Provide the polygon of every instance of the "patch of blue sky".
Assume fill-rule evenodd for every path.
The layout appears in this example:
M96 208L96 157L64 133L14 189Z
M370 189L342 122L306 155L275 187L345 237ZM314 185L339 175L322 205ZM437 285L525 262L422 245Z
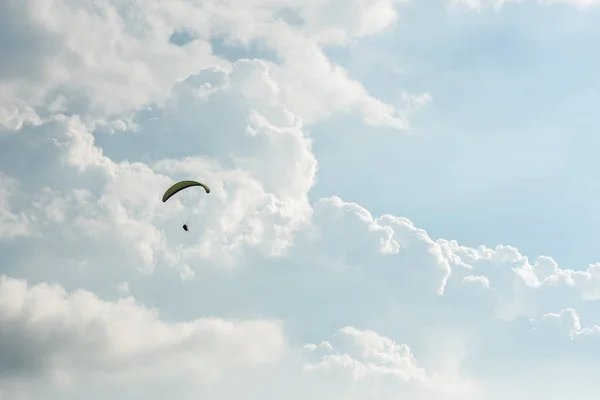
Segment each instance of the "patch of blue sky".
M600 140L596 132L600 116L594 111L600 99L598 75L600 54L593 51L600 38L597 10L581 11L564 6L543 7L535 3L508 5L498 11L487 10L480 13L444 9L419 2L405 7L394 30L384 35L363 40L348 48L333 47L327 50L329 58L342 65L374 95L390 102L398 102L401 91L430 93L434 100L414 117L412 123L414 134L406 135L360 125L352 116L341 117L313 128L316 154L320 164L319 179L312 193L315 198L335 193L364 205L375 214L388 213L407 216L435 237L455 238L466 246L512 244L531 257L543 254L552 256L564 267L580 269L600 259L597 249L600 212L596 204L600 194L600 173L595 166Z

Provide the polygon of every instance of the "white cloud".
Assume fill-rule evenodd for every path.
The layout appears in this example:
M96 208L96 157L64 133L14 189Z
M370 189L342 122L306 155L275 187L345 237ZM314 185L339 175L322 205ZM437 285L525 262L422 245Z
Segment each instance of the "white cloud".
M567 332L561 332L567 334L572 339L579 335L600 334L600 326L596 325L585 328L582 327L580 320L575 310L569 308L562 310L559 314L553 313L548 313L542 316L541 322L552 326L556 326Z
M307 139L298 126L274 127L262 116L245 108L247 117L231 135L231 156L214 138L207 157L173 158L146 164L138 161L114 161L97 148L89 130L79 119L59 117L33 129L56 139L61 171L72 171L73 189L60 191L43 186L31 192L39 230L53 246L54 254L67 252L73 260L85 260L103 269L102 275L123 281L122 265L136 259L146 266L169 265L177 267L183 280L202 269L198 261L203 258L222 266L223 261L245 264L248 275L238 271L231 277L254 293L246 302L264 307L261 314L283 319L284 326L293 330L306 322L306 312L293 304L315 305L309 323L322 334L328 332L319 325L328 320L327 326L376 326L375 330L344 328L337 336L353 339L360 349L338 353L339 345L333 340L311 347L323 354L313 365L350 368L351 376L380 376L384 381L362 380L356 393L368 393L374 386L391 396L391 387L424 397L440 391L467 394L482 389L475 373L468 382L458 378L461 370L479 356L468 344L476 337L487 337L485 350L517 339L501 332L525 318L549 320L548 310L586 309L596 292L595 265L584 271L562 270L550 257L541 257L532 263L511 246L469 248L452 241L432 238L408 219L385 215L376 219L364 208L336 197L322 199L309 207L306 194L313 182L316 165ZM278 260L286 272L275 274L284 280L273 279L274 270L256 264L269 262L279 229L267 234L258 224L273 228L272 215L278 205L299 219L282 219L294 231L294 240ZM169 187L172 177L196 175L210 177L213 190L209 196L200 191L178 198L171 207L163 207L156 187ZM178 228L178 213L191 207L199 216L200 227L191 227L205 235L187 242L174 234ZM183 140L205 141L186 132L185 127L195 132L198 126L177 115L168 115L183 106L176 101L168 108L158 109L161 120L180 120ZM56 288L46 290L85 307L93 295L68 295ZM105 368L105 354L98 349L88 367L94 370ZM384 377L389 375L418 385L388 386ZM405 340L403 346L375 332L381 329ZM60 364L58 377L64 380L76 366ZM226 82L226 100L240 95L233 85ZM204 272L195 276L210 286L219 282ZM562 338L586 329L576 324L563 331ZM339 389L349 383L338 375L332 384ZM241 257L232 257L230 240L239 247ZM294 379L301 379L302 371L288 364ZM218 258L206 250L209 245L223 251ZM140 133L159 139L140 122ZM264 239L264 252L248 252ZM278 201L263 203L251 199L256 195ZM284 115L279 107L271 111L274 120ZM325 393L320 386L310 388L310 394ZM280 167L275 171L265 167L260 161ZM222 296L236 296L237 290L227 290ZM144 148L132 151L133 156L145 154ZM67 265L54 271L76 271ZM263 63L249 63L257 68L265 68ZM193 368L176 358L183 368ZM94 267L80 264L84 271ZM120 302L137 309L125 299ZM187 96L184 104L194 105ZM97 309L114 307L108 303ZM556 344L548 343L540 352ZM498 333L488 330L497 325ZM48 235L57 236L54 243Z
M580 271L561 268L550 256L531 261L512 246L467 247L453 240L435 239L408 219L391 215L374 216L366 208L335 195L312 202L308 199L318 175L310 128L334 115L356 114L366 125L408 129L411 115L433 100L430 94L411 95L398 84L398 107L374 97L342 67L328 60L323 46L347 46L367 36L386 35L393 27L401 1L254 1L243 3L152 0L129 4L113 1L94 6L69 0L10 2L0 5L0 28L22 42L0 45L0 130L0 271L0 398L89 398L107 396L106 387L123 389L123 398L164 398L158 387L173 398L393 399L400 394L415 399L531 398L531 393L564 393L582 377L570 372L575 362L597 367L593 356L599 330L594 306L599 294L598 263ZM213 55L208 42L218 34L243 45L259 40L276 53L277 61L246 59L230 62ZM212 188L211 194L189 189L163 205L159 197L176 179L200 179ZM560 362L553 377L564 374L559 391L549 390L531 371ZM184 47L168 43L174 30L188 30L197 37ZM292 25L277 19L286 10L300 19ZM591 380L585 385L590 400L598 386ZM191 220L191 233L181 232L182 220Z
M358 347L355 351L357 359L346 353L325 355L320 362L315 364L307 364L308 370L319 369L329 369L335 366L348 369L354 379L363 379L369 374L379 374L384 375L389 374L405 381L416 380L424 382L427 378L425 371L417 365L408 346L397 344L388 338L383 338L372 331L360 331L351 327L344 327L339 332L340 338L349 340L351 345ZM360 362L357 358L364 360Z
M316 165L310 142L296 121L287 119L289 112L272 98L268 90L262 103L252 98L255 94L247 85L276 87L267 74L267 67L262 61L239 61L234 72L214 71L223 80L212 96L220 96L219 101L232 100L233 107L212 119L210 126L199 116L181 120L181 113L185 108L210 107L209 99L196 96L194 79L179 86L170 105L157 111L159 118L172 126L177 136L162 137L153 120L139 121L140 130L169 146L174 139L179 149L189 150L187 141L205 145L198 133L204 131L203 137L213 145L206 150L218 152L200 154L180 159L150 159L151 165L135 161L113 162L94 142L93 125L87 125L78 117L55 116L35 128L53 143L60 163L79 172L77 189L70 194L46 188L38 196L37 207L49 222L73 227L72 220L77 221L75 225L85 236L117 239L114 244L138 258L141 268L150 272L160 259L169 263L186 263L189 257L219 258L226 263L235 263L235 253L245 247L258 247L267 254L279 254L292 244L293 234L310 215L307 193L314 181ZM159 226L179 226L179 219L190 218L190 214L199 222L194 231L202 234L199 241L183 248L173 247ZM209 195L191 190L164 204L160 202L161 192L181 176L205 180L215 190ZM220 125L229 136L214 137L209 130ZM180 266L186 279L192 276L188 267ZM228 126L234 114L237 120L235 127ZM225 145L237 142L239 146L231 146L225 151ZM133 148L132 156L144 156ZM181 207L180 198L186 202L186 208ZM274 164L280 165L275 171L269 166ZM49 167L40 165L38 173ZM280 125L274 125L270 120L279 121ZM204 79L200 76L195 79L202 83Z
M7 132L20 130L25 124L39 125L42 121L33 108L22 102L18 102L17 104L7 104L3 106L0 103L0 127L4 128Z
M400 390L417 398L429 395L438 398L454 398L458 395L462 397L477 394L479 389L474 383L463 381L457 376L446 376L432 375L419 365L408 345L400 344L389 338L383 337L372 331L362 331L352 327L344 327L334 336L341 345L339 350L331 345L325 346L308 345L307 348L314 351L320 348L328 349L328 353L320 357L319 361L306 364L304 369L311 372L326 372L338 369L346 372L354 381L375 380L386 383L386 378L391 378L401 385ZM387 398L386 389L379 394Z
M310 123L320 120L339 110L361 112L369 123L404 129L408 124L396 108L370 96L359 82L351 79L340 66L332 65L323 54L322 44L375 34L389 26L395 19L397 2L388 0L374 2L310 2L302 4L296 13L305 21L300 29L272 21L284 9L296 8L297 4L288 1L250 2L235 6L223 1L205 3L157 0L127 5L112 1L95 8L67 0L56 1L51 8L39 0L20 2L11 0L6 11L22 24L35 26L35 30L26 37L21 25L11 24L6 27L19 39L33 41L42 49L33 48L39 67L28 76L7 75L3 85L10 89L3 101L24 101L51 110L68 109L83 113L90 112L94 115L118 114L152 103L166 100L173 82L184 79L202 69L217 65L230 69L230 63L212 54L210 40L216 36L226 34L231 40L246 43L261 39L276 51L283 61L281 66L273 65L277 79L281 85L281 98L301 118ZM25 53L22 43L16 42L5 50L5 67L17 71L32 60L25 55L14 57L14 47ZM168 41L172 33L181 29L194 32L196 38L184 46L176 46Z
M76 382L79 377L95 375L100 378L121 379L190 379L196 381L219 378L229 369L242 365L255 366L276 362L285 348L285 341L279 322L259 321L234 322L213 318L205 318L187 322L173 323L161 321L156 311L142 307L131 297L121 299L114 303L103 301L91 293L84 291L69 293L59 286L43 284L28 287L24 281L3 277L0 281L0 319L2 326L0 337L0 351L3 355L0 378L5 381L21 377L44 376L61 379L61 383Z
M27 236L32 234L32 218L23 212L17 212L13 211L13 201L15 197L19 196L18 183L15 179L0 172L0 238L13 238L21 236Z

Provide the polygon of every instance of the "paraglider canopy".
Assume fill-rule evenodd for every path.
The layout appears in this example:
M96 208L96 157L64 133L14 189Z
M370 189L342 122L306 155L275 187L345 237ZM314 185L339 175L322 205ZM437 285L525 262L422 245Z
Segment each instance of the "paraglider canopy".
M205 189L206 193L210 193L210 188L206 185L202 183L195 181L188 180L184 180L176 183L169 188L164 194L162 198L162 202L165 202L171 197L180 191L190 187L199 186Z

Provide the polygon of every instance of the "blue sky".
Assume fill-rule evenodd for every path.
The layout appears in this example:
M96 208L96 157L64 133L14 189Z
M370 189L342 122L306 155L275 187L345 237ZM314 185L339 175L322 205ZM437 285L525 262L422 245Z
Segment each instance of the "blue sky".
M595 2L503 2L256 0L246 2L158 0L131 3L27 0L0 3L0 354L0 399L104 399L117 393L121 399L334 399L487 400L514 399L593 399L600 388L595 377L600 331L596 305L600 296L598 177L595 157L600 56L594 53L600 34ZM212 188L210 195L192 188L162 204L162 192L179 179L200 179ZM190 222L191 233L181 231L183 221Z
M434 102L415 117L412 124L415 135L395 135L388 132L360 127L343 117L312 131L318 139L315 146L321 173L314 191L316 197L331 193L332 187L343 196L366 206L376 214L389 213L408 216L436 237L452 237L470 245L513 244L532 258L540 254L552 256L572 268L581 270L597 260L597 237L598 212L594 200L598 194L598 175L594 169L594 155L598 140L593 132L598 118L593 110L598 100L597 72L600 61L592 49L599 36L595 25L599 14L593 9L581 11L564 6L542 7L534 3L510 5L496 12L471 13L412 2L401 15L401 22L388 34L358 44L350 49L330 49L332 59L341 63L373 93L391 102L399 91L407 89L434 93ZM358 176L364 177L365 186L354 184ZM343 141L336 133L344 131Z

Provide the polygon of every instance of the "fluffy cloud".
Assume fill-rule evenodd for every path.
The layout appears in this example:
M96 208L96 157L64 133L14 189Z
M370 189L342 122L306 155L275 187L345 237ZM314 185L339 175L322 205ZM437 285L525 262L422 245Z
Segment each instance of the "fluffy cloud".
M36 135L35 141L46 140L47 147L38 149L44 154L55 154L49 162L63 174L65 167L77 182L66 194L44 185L36 195L35 207L41 219L38 228L60 225L79 234L94 238L105 237L137 258L142 269L151 270L161 258L166 263L186 262L188 256L216 257L227 264L233 262L231 258L241 246L256 247L269 254L278 254L290 245L294 232L310 215L307 193L314 180L316 165L310 141L302 132L299 124L284 107L275 105L271 96L275 86L267 75L268 67L262 61L240 61L233 72L218 70L207 76L194 76L176 89L177 96L165 107L147 117L143 111L134 117L141 133L154 140L157 147L149 151L136 145L128 145L138 138L107 138L107 152L121 152L129 146L128 157L134 157L135 161L123 160L116 163L96 145L92 131L95 125L87 125L79 117L59 115L51 117L16 136L7 137L8 144L16 146ZM194 245L178 249L168 241L161 227L178 228L180 219L192 217L202 223L196 230L204 233ZM164 205L159 201L162 193L176 178L185 176L206 181L214 190L209 197L201 191L188 191ZM39 165L28 165L29 174L34 175L28 185L32 190L36 181L52 166L40 161ZM215 104L228 102L229 107L208 122L202 119L213 111ZM197 90L216 76L221 83L213 83L210 99ZM263 102L249 103L254 89L265 90ZM191 119L181 117L189 109L203 110ZM186 154L184 158L159 158L157 150L176 157ZM167 125L173 134L166 137L161 131ZM213 135L214 130L228 133L228 135ZM29 155L42 161L41 153ZM274 164L279 166L275 172L269 166Z
M30 287L23 281L3 277L0 281L0 352L3 356L0 368L0 380L5 383L17 380L29 381L37 377L47 377L62 385L69 386L81 378L129 380L150 379L190 380L197 384L208 379L221 379L228 370L250 365L270 364L277 361L285 347L285 340L280 326L277 322L261 321L235 322L212 318L206 318L183 323L162 322L155 311L140 306L130 297L111 303L100 300L94 294L84 291L66 293L60 286L43 284Z
M411 95L398 88L398 99L408 106L402 110L370 94L365 87L327 57L327 47L346 46L392 29L403 1L252 1L244 3L151 0L132 4L114 1L93 5L69 1L7 1L0 6L0 26L14 41L0 40L0 272L0 398L105 398L117 389L124 398L187 398L392 399L401 395L414 399L524 398L574 395L591 399L598 387L586 371L598 366L591 355L600 338L595 306L600 294L599 264L578 271L562 268L550 257L542 256L530 261L513 246L469 247L452 240L433 238L407 218L390 215L375 216L363 207L334 195L311 202L310 195L319 171L310 129L331 117L358 114L366 127L380 126L409 130L412 113L432 100L430 94ZM230 48L259 42L277 55L274 59L226 59L214 53L210 42L221 36ZM174 180L194 178L207 183L213 191L186 190L163 205L160 195ZM192 224L189 235L179 229L183 220ZM187 44L173 39L174 32L190 40ZM544 384L544 374L551 377L558 387Z
M0 173L0 238L12 238L20 236L26 236L31 234L31 221L29 217L22 212L17 212L13 211L13 205L15 201L15 197L19 195L18 188L18 182L13 178L2 173Z
M336 335L337 340L341 342L348 350L344 351L338 350L326 341L318 345L310 344L304 345L307 349L313 352L324 349L325 353L317 363L308 363L304 368L309 371L327 371L339 369L347 372L352 379L360 381L371 378L377 378L385 381L385 377L391 377L399 383L405 383L417 382L414 387L402 387L398 390L410 393L414 396L425 394L436 394L436 398L450 398L472 394L478 389L466 382L461 382L460 378L448 379L442 379L438 376L430 376L424 368L420 367L415 359L414 355L406 344L398 344L389 338L379 336L375 331L363 331L350 327L344 327Z
M184 79L202 69L216 65L227 68L231 63L213 54L210 41L224 35L230 42L245 44L260 40L277 52L283 63L272 65L282 82L279 97L306 121L318 121L337 111L358 111L372 124L406 128L402 111L369 95L360 83L350 78L340 66L331 64L324 55L321 45L375 34L386 28L395 20L397 2L386 0L371 2L358 1L352 3L315 1L299 5L285 0L270 2L252 2L236 5L221 1L208 2L154 0L137 4L112 1L94 7L67 0L52 3L52 8L43 0L18 1L10 0L3 5L3 15L10 15L10 23L3 25L7 37L15 37L15 41L6 43L1 47L4 70L8 71L0 82L4 95L0 100L4 109L13 110L16 102L23 101L46 112L71 112L101 116L120 114L155 101L161 103L167 99L173 82ZM282 11L287 11L302 20L301 27L293 27L279 20ZM191 40L183 46L174 44L170 39L176 32L187 32Z

